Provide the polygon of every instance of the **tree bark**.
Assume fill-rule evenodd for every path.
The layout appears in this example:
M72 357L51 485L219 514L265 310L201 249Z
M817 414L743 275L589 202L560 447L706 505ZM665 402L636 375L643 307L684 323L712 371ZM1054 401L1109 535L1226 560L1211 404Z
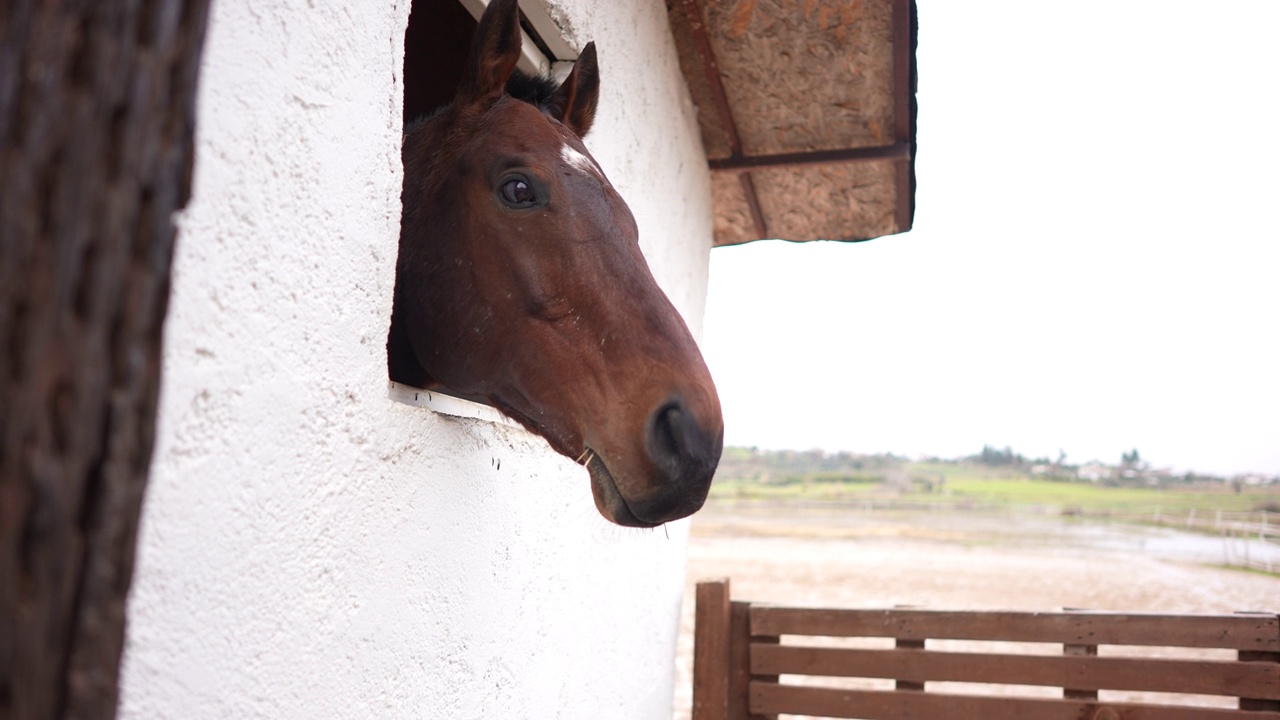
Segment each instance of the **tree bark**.
M163 326L175 232L171 216L191 195L195 87L209 0L0 0L0 718L114 718L127 596L132 574L137 524L153 446Z

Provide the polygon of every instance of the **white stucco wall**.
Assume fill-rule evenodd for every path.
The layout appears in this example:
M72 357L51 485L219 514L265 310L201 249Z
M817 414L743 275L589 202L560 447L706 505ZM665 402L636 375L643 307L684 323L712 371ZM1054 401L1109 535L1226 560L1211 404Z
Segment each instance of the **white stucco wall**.
M408 1L375 3L215 1L201 80L195 197L182 218L168 325L159 439L141 530L122 683L123 718L668 718L687 523L647 532L608 525L594 508L585 472L518 428L440 415L388 399L384 343L391 302L400 207L400 72ZM576 44L596 39L604 76L598 123L586 142L631 206L655 273L697 334L700 330L711 229L709 186L691 106L681 82L662 2L567 0L551 8Z

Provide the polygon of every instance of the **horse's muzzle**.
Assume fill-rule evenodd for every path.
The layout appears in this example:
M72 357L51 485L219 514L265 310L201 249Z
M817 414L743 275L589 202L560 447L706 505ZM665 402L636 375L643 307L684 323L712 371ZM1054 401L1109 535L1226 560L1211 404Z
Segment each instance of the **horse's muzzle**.
M700 509L705 501L723 448L723 431L718 422L711 428L706 427L679 397L663 403L648 416L645 427L644 448L649 467L643 482L638 484L634 473L627 473L626 492L603 458L595 454L587 465L591 477L596 504L604 516L616 524L637 527L652 527L688 516Z

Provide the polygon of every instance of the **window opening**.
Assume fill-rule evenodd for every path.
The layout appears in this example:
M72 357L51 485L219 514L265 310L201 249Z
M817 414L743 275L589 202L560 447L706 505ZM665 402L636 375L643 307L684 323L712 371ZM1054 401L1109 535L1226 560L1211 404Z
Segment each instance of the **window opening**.
M403 121L405 125L448 103L455 94L470 52L471 41L488 0L413 0L405 35L405 55L403 71ZM566 75L578 54L539 3L528 3L529 8L521 7L522 55L517 67L525 73ZM392 398L405 403L425 406L441 412L493 420L502 417L490 408L468 410L453 398L457 398L487 405L485 399L438 388L425 391L415 386L416 364L404 342L388 342L388 364Z

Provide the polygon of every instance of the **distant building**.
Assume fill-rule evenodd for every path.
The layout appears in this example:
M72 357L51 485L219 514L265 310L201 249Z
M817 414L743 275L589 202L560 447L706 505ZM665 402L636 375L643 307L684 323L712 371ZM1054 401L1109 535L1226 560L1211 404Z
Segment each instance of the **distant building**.
M1097 482L1111 478L1114 470L1110 467L1096 462L1091 462L1080 467L1077 471L1077 478L1093 482Z

